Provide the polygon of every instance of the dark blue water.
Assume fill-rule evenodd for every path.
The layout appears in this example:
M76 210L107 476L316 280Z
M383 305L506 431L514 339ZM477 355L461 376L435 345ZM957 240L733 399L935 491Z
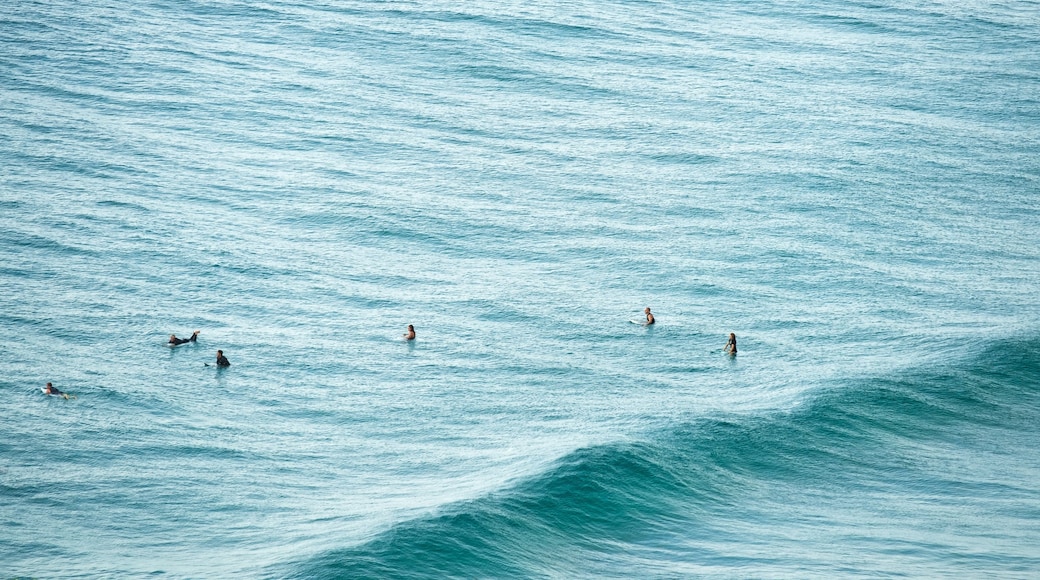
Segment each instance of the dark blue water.
M1040 360L1040 5L916 3L481 3L116 3L21 2L0 9L0 333L0 574L16 577L839 577L872 576L1029 578L1038 575ZM165 340L197 330L199 342L170 349ZM730 331L739 337L736 359L720 352ZM46 397L39 389L49 381L75 398ZM648 305L656 325L636 325ZM233 366L212 367L218 348ZM408 323L416 326L416 342L401 339Z

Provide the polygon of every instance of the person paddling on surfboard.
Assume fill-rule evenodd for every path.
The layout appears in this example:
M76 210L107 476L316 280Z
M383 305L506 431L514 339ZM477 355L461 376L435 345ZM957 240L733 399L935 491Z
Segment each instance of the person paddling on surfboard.
M174 334L171 334L168 343L169 345L174 346L191 342L193 343L197 341L197 337L200 331L196 329L189 339L181 339L177 338Z
M737 345L736 338L734 333L730 333L729 337L723 352L729 354L733 356L737 354Z
M61 396L66 399L69 399L69 395L52 386L52 382L47 382L45 387L43 388L43 392L48 395L52 395Z
M646 317L646 321L643 325L652 325L655 323L655 319L651 311L650 307L646 307L644 311Z
M403 335L406 340L410 341L416 339L416 334L413 325L409 324L407 327L407 332Z

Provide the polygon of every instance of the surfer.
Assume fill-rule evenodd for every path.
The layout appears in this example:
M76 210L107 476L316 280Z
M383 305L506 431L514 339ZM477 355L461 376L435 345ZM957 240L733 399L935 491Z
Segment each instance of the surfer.
M217 350L216 362L216 366L221 367L229 367L230 363L227 358L223 354L223 350Z
M651 311L650 307L646 307L644 311L646 316L646 320L645 325L649 326L655 324L655 319Z
M729 337L723 352L733 355L737 355L737 345L736 338L734 333L730 333Z
M417 337L413 325L409 324L407 327L407 332L403 335L406 340L413 340Z
M43 392L48 395L52 395L61 396L68 400L69 395L52 386L52 382L47 382L45 388L44 386Z
M171 334L168 343L169 345L174 346L191 342L193 343L197 341L197 337L200 332L199 330L195 330L189 339L181 339L176 337L175 334Z

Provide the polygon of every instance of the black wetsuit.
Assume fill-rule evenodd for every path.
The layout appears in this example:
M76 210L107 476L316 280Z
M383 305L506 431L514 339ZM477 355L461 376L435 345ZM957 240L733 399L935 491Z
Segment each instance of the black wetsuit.
M737 352L736 338L732 338L727 341L726 349L729 353L735 355Z
M229 367L230 363L226 357L222 355L222 356L218 357L216 363L217 367Z
M185 339L175 338L170 340L168 344L174 345L178 345L190 342L196 342L197 334L193 334L189 339Z

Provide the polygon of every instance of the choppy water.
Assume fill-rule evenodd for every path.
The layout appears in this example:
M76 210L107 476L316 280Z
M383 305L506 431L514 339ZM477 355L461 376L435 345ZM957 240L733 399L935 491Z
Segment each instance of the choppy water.
M1040 574L1040 138L1040 4L1030 2L681 3L65 2L14 2L0 9L0 448L0 575L46 577L842 577L871 576L1031 578ZM169 348L165 338L201 330L198 344ZM733 360L720 352L729 332L737 333L741 353ZM40 393L47 380L77 397L68 401ZM635 325L647 305L658 318L654 328ZM219 347L233 366L210 367ZM400 339L408 323L417 326L415 343Z

